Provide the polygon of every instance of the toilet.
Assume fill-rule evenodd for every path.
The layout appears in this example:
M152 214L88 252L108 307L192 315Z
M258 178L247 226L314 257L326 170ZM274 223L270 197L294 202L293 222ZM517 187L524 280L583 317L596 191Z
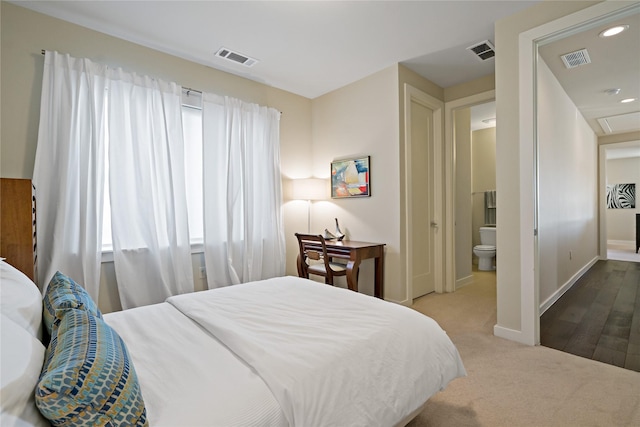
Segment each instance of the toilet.
M494 270L493 260L496 254L496 227L480 227L480 236L481 244L474 247L473 252L479 259L478 269L484 271Z

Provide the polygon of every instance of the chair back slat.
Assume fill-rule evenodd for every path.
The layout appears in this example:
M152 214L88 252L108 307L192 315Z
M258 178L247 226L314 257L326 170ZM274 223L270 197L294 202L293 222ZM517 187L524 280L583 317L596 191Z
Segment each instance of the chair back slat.
M339 272L331 268L330 258L327 254L326 242L322 235L318 235L295 233L299 243L298 272L300 277L308 278L310 273L322 275L325 277L325 283L333 285L333 276L342 276L346 274L346 270L342 269ZM324 270L319 272L315 267L312 272L309 269L310 265L308 259L316 261L323 260Z

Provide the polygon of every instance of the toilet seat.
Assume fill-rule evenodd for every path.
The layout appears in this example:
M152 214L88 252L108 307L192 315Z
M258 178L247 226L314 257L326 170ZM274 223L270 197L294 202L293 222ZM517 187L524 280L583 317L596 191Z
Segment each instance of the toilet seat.
M490 245L478 245L474 247L475 250L482 251L494 251L496 250L496 246Z

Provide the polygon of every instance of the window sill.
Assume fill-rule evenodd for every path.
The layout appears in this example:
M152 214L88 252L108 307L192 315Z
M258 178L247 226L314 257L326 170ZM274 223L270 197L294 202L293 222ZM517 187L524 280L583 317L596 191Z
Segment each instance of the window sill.
M101 263L110 263L114 261L113 251L112 246L106 246L102 248ZM191 254L198 254L204 252L204 246L203 242L192 242L191 245Z

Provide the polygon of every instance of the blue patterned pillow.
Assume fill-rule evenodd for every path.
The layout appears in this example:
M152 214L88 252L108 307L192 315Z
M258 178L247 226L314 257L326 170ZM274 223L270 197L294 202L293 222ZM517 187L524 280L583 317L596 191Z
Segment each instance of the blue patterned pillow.
M52 330L59 319L56 314L56 310L73 308L87 311L101 319L103 316L95 303L85 289L70 278L60 272L56 272L52 278L46 290L43 300L43 318L47 329L50 335L54 334Z
M67 309L58 311L60 320L48 346L44 365L35 392L36 405L42 414L55 426L148 426L145 407L136 373L124 342L118 334L102 320L83 310Z

